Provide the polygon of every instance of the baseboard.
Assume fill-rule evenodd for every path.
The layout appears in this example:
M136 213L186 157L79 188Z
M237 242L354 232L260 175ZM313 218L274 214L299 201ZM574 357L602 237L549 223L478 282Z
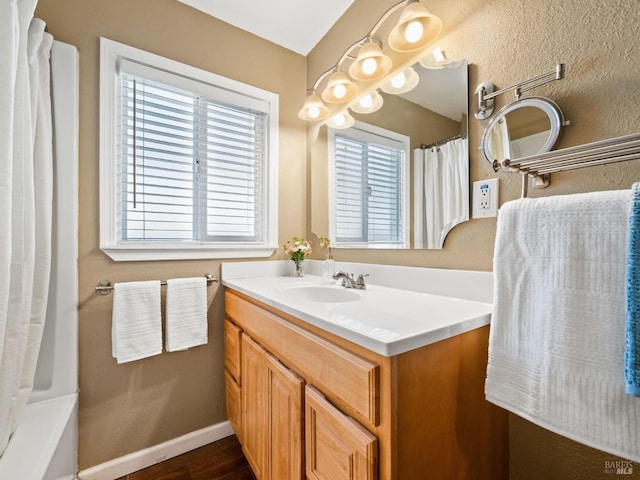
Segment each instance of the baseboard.
M232 435L233 431L228 420L184 435L165 442L109 461L93 467L80 471L78 476L80 480L113 480L134 472L148 467L205 445Z

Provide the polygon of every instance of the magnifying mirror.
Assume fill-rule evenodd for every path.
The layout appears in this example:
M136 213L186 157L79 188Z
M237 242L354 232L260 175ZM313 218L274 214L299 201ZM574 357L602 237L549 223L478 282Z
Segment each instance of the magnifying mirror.
M564 124L564 119L560 108L552 100L542 97L530 97L518 100L502 108L491 120L487 126L482 139L482 149L485 157L492 166L496 160L499 164L505 160L512 160L550 151L557 140L561 128Z

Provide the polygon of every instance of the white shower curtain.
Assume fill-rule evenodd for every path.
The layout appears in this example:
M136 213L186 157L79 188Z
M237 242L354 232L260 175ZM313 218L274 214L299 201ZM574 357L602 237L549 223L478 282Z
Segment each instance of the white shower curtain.
M425 217L424 221L425 229L425 248L438 248L436 245L443 222L442 195L442 177L443 173L441 170L440 153L438 149L434 148L424 150L424 206Z
M441 249L447 234L456 224L469 219L469 173L468 144L465 138L452 140L437 148L419 149L414 150L414 160L416 164L415 172L417 180L415 184L416 206L417 215L422 215L414 224L422 225L421 230L416 237L415 248Z
M49 59L52 37L44 32L44 22L32 18L38 0L4 0L0 7L0 206L0 317L0 452L4 451L11 434L15 429L32 388L36 364L42 336L48 291L51 257L52 151L52 134L49 71Z

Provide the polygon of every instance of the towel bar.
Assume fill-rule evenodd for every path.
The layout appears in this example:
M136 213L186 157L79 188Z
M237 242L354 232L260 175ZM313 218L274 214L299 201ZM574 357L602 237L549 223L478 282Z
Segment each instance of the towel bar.
M496 172L503 170L520 173L522 177L522 198L527 196L528 179L533 178L536 182L536 188L548 187L548 174L593 166L640 159L640 133L636 133L619 137L599 141L521 158L512 161L507 159L501 162L495 161L493 167Z
M113 283L109 280L102 280L95 286L95 292L104 295L111 293L114 288ZM204 276L207 282L207 286L211 285L218 282L218 278L212 274L205 274ZM161 286L166 286L168 282L164 281L160 281Z

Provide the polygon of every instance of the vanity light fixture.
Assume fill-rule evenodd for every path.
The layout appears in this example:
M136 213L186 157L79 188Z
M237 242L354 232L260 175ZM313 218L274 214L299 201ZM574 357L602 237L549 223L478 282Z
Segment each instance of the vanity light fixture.
M333 116L329 118L326 123L330 127L336 129L345 129L349 128L354 125L355 119L347 112L349 111L344 111Z
M424 57L419 60L420 65L425 68L430 69L440 69L449 64L445 55L439 47L436 48Z
M438 17L432 14L417 0L403 0L390 7L365 36L348 47L333 66L319 76L313 85L311 91L298 115L303 120L320 122L345 111L349 108L358 113L369 113L377 110L382 104L382 98L376 90L384 85L383 90L388 93L401 93L409 90L419 82L417 73L407 68L425 56L427 46L432 43L441 31L442 23ZM405 7L384 43L374 35L401 7ZM320 97L315 93L328 76L326 85ZM346 117L337 117L338 123L350 117L347 112ZM346 69L348 64L348 76L342 70ZM400 82L404 75L406 82ZM385 31L389 31L390 24Z
M306 99L302 108L297 115L302 119L308 121L317 121L326 119L331 113L329 109L325 106L320 97L315 94L315 91L312 90L310 95Z
M392 62L390 58L382 52L381 48L375 40L370 39L361 46L356 59L349 68L349 75L356 80L367 81L379 79L388 73L392 66Z
M441 32L442 26L441 20L436 16L432 14L418 1L414 1L407 4L401 14L398 23L392 30L389 36L389 46L393 49L400 52L410 52L418 50L433 42Z
M328 103L341 103L346 102L354 98L358 94L359 90L358 86L350 80L350 78L344 73L338 70L335 70L328 79L327 86L322 93L321 98Z
M407 92L416 87L419 82L420 78L416 71L412 67L408 67L407 69L390 78L386 83L381 86L382 91L389 94L398 94Z
M363 114L372 113L380 109L383 105L384 101L382 97L377 90L375 90L358 99L360 100L354 104L350 107L352 111Z

